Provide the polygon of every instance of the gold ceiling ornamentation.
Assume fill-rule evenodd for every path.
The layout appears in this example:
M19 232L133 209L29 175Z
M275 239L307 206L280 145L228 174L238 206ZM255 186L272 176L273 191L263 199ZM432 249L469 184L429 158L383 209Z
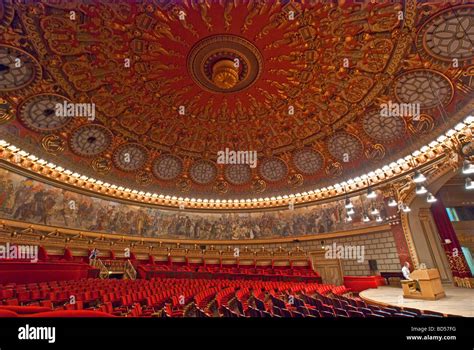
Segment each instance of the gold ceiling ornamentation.
M146 171L138 171L136 175L136 183L143 186L149 185L152 181L152 178L150 173Z
M112 162L108 159L102 157L98 157L93 160L92 159L91 166L97 173L102 174L106 174L110 171L112 164Z
M258 78L262 72L263 66L263 59L258 49L249 41L239 36L227 35L215 35L204 39L195 44L188 56L188 60L187 64L189 73L197 84L203 88L212 92L223 93L232 93L243 90L251 86Z
M229 59L224 59L216 62L212 67L212 80L214 84L218 87L222 89L229 89L234 87L239 81L239 74L236 62Z
M216 182L213 189L214 189L215 192L219 194L223 194L227 193L228 189L228 182L227 182L223 180L220 180Z
M402 3L340 2L336 4L321 2L235 2L223 4L215 1L106 2L99 3L46 0L36 4L3 1L0 17L0 73L3 77L0 89L18 117L9 120L6 139L40 140L45 135L58 134L68 145L54 163L66 165L74 172L89 173L83 167L98 157L108 160L103 182L121 181L120 187L136 186L136 171L150 171L151 182L140 189L173 197L184 190L192 198L214 197L222 179L227 182L226 192L217 198L244 198L257 192L269 197L291 193L288 182L298 183L302 192L331 185L335 178L346 179L404 157L413 148L456 124L464 116L458 113L470 100L474 91L473 58L467 47L468 41L457 33L461 27L470 37L472 30L472 6L461 2L423 4L412 0ZM53 117L49 105L59 100L94 104L98 112L94 121L78 118L62 121ZM225 164L215 169L217 152L226 149L258 152L258 167L250 171ZM421 117L416 122L409 114L384 119L380 114L381 102L421 104ZM120 148L124 144L140 144L129 163ZM71 10L76 12L76 21L68 19ZM459 67L451 66L452 59L458 59ZM15 58L25 63L15 68ZM294 174L300 174L302 179L294 182ZM261 167L270 157L273 161Z
M434 128L435 127L434 118L428 114L422 113L419 118L419 120L415 120L411 117L408 124L408 128L412 134L427 134L431 132Z
M332 162L332 161L326 166L325 170L326 174L332 177L333 178L337 178L341 176L343 169L343 167L341 163L337 162Z
M0 32L6 30L6 29L10 24L13 19L14 15L14 8L11 0L3 0L0 4Z
M60 154L61 153L65 150L67 142L63 139L57 135L53 134L49 134L49 135L44 136L41 141L41 144L45 151L51 154L56 155Z
M383 159L385 155L386 152L384 146L381 144L376 144L368 143L365 148L365 154L366 158L374 161L378 161Z
M1 98L0 99L0 125L9 122L13 117L11 106L7 101Z
M262 193L265 191L267 184L264 180L258 179L254 179L256 180L252 181L252 191L257 194Z
M179 191L184 193L189 191L191 188L191 182L189 179L182 177L184 178L179 179L176 181L176 185Z
M303 185L304 181L304 177L300 174L296 173L297 174L293 174L289 175L288 180L288 185L292 188L297 188Z

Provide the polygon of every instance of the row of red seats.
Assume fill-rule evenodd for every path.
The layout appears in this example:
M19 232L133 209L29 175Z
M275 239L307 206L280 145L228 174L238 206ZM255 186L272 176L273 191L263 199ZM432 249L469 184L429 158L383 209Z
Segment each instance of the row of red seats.
M277 280L281 279L304 278L313 278L315 282L320 280L320 276L309 267L301 268L279 267L263 267L257 268L241 266L228 267L208 265L207 266L199 265L178 265L156 264L142 264L137 266L137 269L141 277L146 277L152 275L164 277L167 276L171 276L170 272L184 273L207 274L205 273L213 274L217 277L224 279L231 276L237 275L243 278L250 277L248 278L261 279L264 277ZM191 275L187 275L188 279Z
M165 278L150 280L111 280L89 279L74 281L66 281L21 285L12 284L0 286L1 303L0 308L10 305L25 305L30 308L45 305L50 310L80 310L101 311L112 315L134 317L142 316L147 317L160 314L172 317L178 317L183 316L191 306L195 305L201 317L206 317L214 313L208 309L208 305L215 301L218 308L225 307L229 301L242 300L243 313L247 311L248 307L247 301L250 296L272 293L276 295L281 291L298 292L316 288L329 290L335 286L320 285L314 283L296 282L236 280L182 279L173 279ZM35 291L40 291L39 296L45 298L37 301ZM75 303L71 304L69 299L72 294L76 298ZM20 303L18 297L24 293L30 297L23 296Z

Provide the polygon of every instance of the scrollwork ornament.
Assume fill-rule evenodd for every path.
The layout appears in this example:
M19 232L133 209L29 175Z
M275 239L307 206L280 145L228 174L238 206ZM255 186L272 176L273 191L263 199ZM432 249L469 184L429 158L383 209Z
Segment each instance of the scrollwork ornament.
M152 182L152 177L149 172L145 171L138 171L135 177L135 180L138 184L143 186L148 185Z
M184 192L189 192L191 188L191 182L189 179L185 178L182 178L176 181L176 188L181 192L186 193Z
M66 146L66 141L57 135L53 134L49 134L45 136L41 139L41 144L44 150L50 154L57 155L61 153L65 150Z
M427 134L431 132L434 128L435 127L434 118L427 114L423 114L423 112L417 120L410 118L410 120L408 126L409 131L413 134Z
M0 99L0 125L5 124L12 120L14 116L11 106L7 101L1 98Z
M213 189L214 191L220 194L224 194L228 192L229 186L227 182L223 180L219 180L214 184Z
M302 186L304 182L304 178L302 174L296 173L289 175L287 183L289 183L287 184L293 188L296 188Z
M334 178L336 178L342 175L343 169L343 167L341 163L332 161L329 161L329 164L325 167L326 174Z
M266 189L267 185L265 181L261 179L256 179L252 181L252 191L255 193L263 193Z
M385 147L381 144L374 144L370 143L366 145L366 148L364 152L367 159L369 159L373 161L377 161L382 160L385 156Z
M112 164L111 160L101 157L99 157L94 159L91 163L92 168L97 172L100 174L107 174L110 170L112 166Z

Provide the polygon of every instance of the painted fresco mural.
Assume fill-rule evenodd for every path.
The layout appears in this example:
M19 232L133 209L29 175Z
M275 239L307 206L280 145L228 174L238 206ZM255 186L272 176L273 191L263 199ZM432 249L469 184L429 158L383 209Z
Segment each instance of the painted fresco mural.
M364 196L351 197L355 212L352 222L346 222L345 217L346 213L343 200L300 208L267 212L251 213L200 213L157 209L119 203L79 194L39 182L0 168L0 217L34 223L72 228L76 229L120 234L139 235L146 237L182 239L206 239L219 240L262 239L316 234L375 225L375 218L369 214L371 222L363 222L362 217L373 203L380 211L382 218L387 215L380 194L377 201L372 202Z

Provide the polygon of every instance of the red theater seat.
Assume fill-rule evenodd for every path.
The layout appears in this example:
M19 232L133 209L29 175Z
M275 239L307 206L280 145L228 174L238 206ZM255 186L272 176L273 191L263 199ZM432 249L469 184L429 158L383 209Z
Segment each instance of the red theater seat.
M61 310L57 311L52 311L33 314L28 316L30 317L47 318L51 317L52 318L67 318L88 317L95 318L102 317L100 318L109 317L115 317L115 316L105 312L88 310Z
M42 312L46 312L51 311L51 309L46 307L36 306L14 306L0 305L0 310L7 310L12 311L18 314L30 314Z
M13 305L17 306L19 305L18 300L19 299L9 299L4 301L5 305Z
M4 290L0 290L0 300L9 299L13 297L14 296L14 292L13 289L2 289Z
M20 316L16 313L10 310L8 310L0 309L0 318L9 318L18 317Z

